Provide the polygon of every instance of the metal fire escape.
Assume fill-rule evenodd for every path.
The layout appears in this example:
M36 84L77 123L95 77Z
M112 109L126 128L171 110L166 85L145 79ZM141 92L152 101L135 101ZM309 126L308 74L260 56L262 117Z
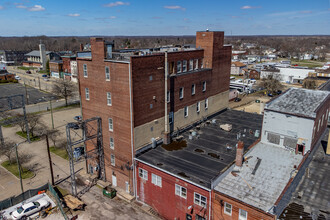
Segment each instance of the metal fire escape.
M73 195L76 196L78 195L77 190L75 176L75 171L74 166L83 160L77 160L74 156L74 148L82 144L84 145L84 152L83 156L87 161L93 162L97 161L98 167L98 179L105 181L106 179L105 172L104 157L102 131L102 122L100 117L95 117L85 120L80 120L76 123L68 123L66 127L67 139L67 149L69 157L70 164L71 186Z

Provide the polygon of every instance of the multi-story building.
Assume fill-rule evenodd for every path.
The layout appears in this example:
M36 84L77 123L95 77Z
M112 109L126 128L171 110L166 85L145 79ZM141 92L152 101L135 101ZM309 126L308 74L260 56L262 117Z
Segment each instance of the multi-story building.
M144 150L154 142L164 138L165 143L171 134L220 111L227 108L228 103L231 50L231 46L224 46L224 32L197 32L196 39L196 49L190 48L172 52L164 52L146 53L139 51L115 53L112 42L106 42L100 38L91 38L91 52L78 52L77 57L80 91L82 98L82 110L84 120L99 115L102 119L103 143L104 148L106 179L114 185L120 187L133 194L135 190L133 186L134 173L132 164L136 153ZM91 171L97 165L90 161L89 165Z
M28 52L24 51L16 51L4 50L0 50L0 55L1 63L5 63L7 65L19 65L24 61L25 55Z

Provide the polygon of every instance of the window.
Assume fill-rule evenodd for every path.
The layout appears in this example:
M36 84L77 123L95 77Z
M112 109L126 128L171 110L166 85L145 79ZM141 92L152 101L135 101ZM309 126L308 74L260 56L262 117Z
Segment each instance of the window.
M208 109L208 99L205 99L205 110Z
M203 60L202 58L201 61L201 69L204 67Z
M183 187L179 185L175 184L175 195L177 195L183 198L186 198L187 196L187 192L186 188Z
M89 88L85 88L85 98L86 100L90 100Z
M106 81L110 81L110 69L107 65L105 68L105 75Z
M184 117L188 117L188 107L186 105L184 108Z
M157 186L162 187L162 178L160 176L153 174L152 175L152 183Z
M224 205L224 213L231 216L232 214L232 205L228 203L225 202Z
M139 168L139 177L141 177L143 179L148 180L148 171L147 171L143 169Z
M107 105L110 106L112 105L111 93L109 92L107 92Z
M114 149L114 140L111 136L110 138L110 148L113 149Z
M198 59L195 59L195 70L198 70Z
M189 60L189 71L192 71L193 69L193 59Z
M109 131L113 131L113 120L114 119L110 118L108 120L109 127Z
M181 61L178 61L177 64L177 73L181 73L182 69L181 68Z
M170 91L167 91L167 99L166 99L169 104L170 101Z
M151 74L149 77L149 81L152 81L153 78Z
M205 92L206 90L206 81L203 81L203 86L202 91Z
M239 210L239 220L247 220L247 213L248 215L247 211L240 209Z
M154 108L153 107L153 104L150 104L150 109Z
M84 77L88 77L87 66L87 64L83 64L83 73Z
M115 166L115 157L112 153L111 155L111 159L110 157L111 161L111 165L114 166Z
M183 62L183 70L181 71L186 72L187 70L187 61L185 59Z
M206 208L207 202L207 198L197 193L194 193L194 203L198 205Z
M194 95L195 95L195 84L193 84L191 88L191 94Z
M197 102L196 107L196 112L199 113L200 111L200 102Z
M183 99L184 95L184 89L185 88L181 87L179 93L179 98L182 99Z

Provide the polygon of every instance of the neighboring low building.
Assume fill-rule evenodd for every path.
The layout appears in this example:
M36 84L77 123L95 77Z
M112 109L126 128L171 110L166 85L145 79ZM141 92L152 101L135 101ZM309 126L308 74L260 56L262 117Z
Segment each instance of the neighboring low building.
M74 55L70 56L69 55L65 56L61 56L63 63L63 70L62 68L63 74L65 79L68 80L72 81L77 82L77 69L76 56ZM73 74L72 72L73 69ZM72 65L74 66L71 66Z
M242 63L243 62L235 61L237 62L232 62L231 65L231 70L230 74L233 75L242 75L246 72L242 69L246 69L247 68L246 64Z
M0 72L0 80L13 80L15 79L15 75L11 73L8 73L6 69L1 69Z
M194 219L198 220L211 219L218 219L220 215L212 215L213 206L211 197L212 191L213 181L220 175L234 162L236 155L236 147L238 138L242 140L246 143L243 149L247 150L258 140L260 132L262 120L261 115L231 110L226 110L194 127L188 128L185 132L178 134L177 138L173 137L176 141L166 146L160 145L150 149L137 155L136 161L137 191L137 200L149 205L163 217L166 219ZM225 124L229 124L228 131L222 129Z
M26 51L16 51L4 50L0 50L0 56L1 62L6 64L7 65L21 65L25 58Z
M261 70L260 77L263 78L270 74L278 74L281 82L290 83L297 83L302 84L304 79L309 76L307 74L315 72L315 70L303 68L298 68L300 67L292 68L278 67L276 68L266 68Z
M30 52L26 54L25 53L25 57L26 61L23 62L23 66L30 67L42 67L42 60L40 55L40 51L39 50L35 50ZM50 61L59 60L61 59L59 55L54 52L49 51L45 51L46 57L46 59Z
M330 92L291 88L288 91L267 103L264 112L263 125L261 135L261 141L244 154L243 142L238 144L235 164L230 167L213 182L214 186L214 191L212 195L213 203L213 216L221 216L221 219L242 219L246 220L253 219L277 219L289 202L295 190L306 170L316 150L315 146L320 143L320 139L326 128L326 119L329 115L330 99Z
M50 75L55 78L62 78L64 77L63 66L63 61L61 60L52 60L54 61L50 61L49 64L50 71Z

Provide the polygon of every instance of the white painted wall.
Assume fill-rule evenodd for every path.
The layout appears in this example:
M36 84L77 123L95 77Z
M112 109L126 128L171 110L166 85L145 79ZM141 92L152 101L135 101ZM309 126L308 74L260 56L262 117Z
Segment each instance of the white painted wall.
M278 69L280 70L279 74L280 74L282 79L280 80L283 82L293 83L293 79L300 79L302 80L307 77L309 72L315 72L315 70L307 69L289 68L283 68L279 67ZM265 77L269 72L267 71L262 70L261 73L261 78Z
M281 138L280 142L280 146L284 146L283 145L284 136L295 138L301 138L305 139L305 153L310 150L313 132L314 120L310 119L303 118L285 114L269 111L265 109L264 114L262 132L261 142L268 143L267 136L267 132L271 132L273 133L280 134Z

